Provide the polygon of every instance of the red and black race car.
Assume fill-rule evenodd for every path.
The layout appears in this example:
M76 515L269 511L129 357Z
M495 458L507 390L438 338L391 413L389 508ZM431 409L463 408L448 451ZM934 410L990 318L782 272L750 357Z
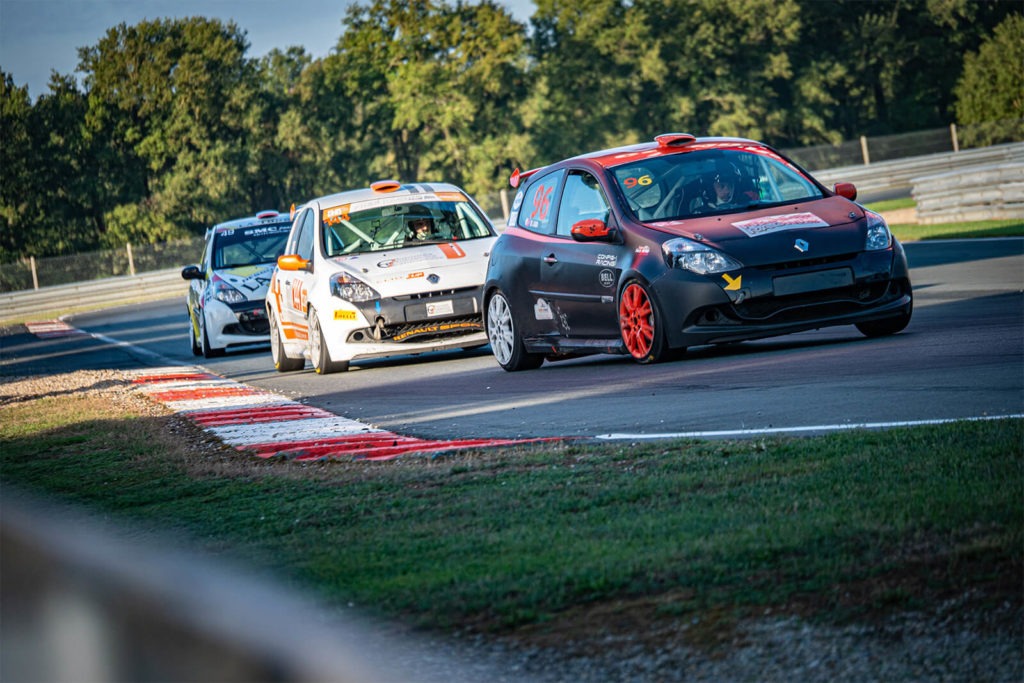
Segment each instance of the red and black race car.
M641 364L661 361L688 347L755 339L850 323L867 336L895 334L906 327L912 315L912 293L905 253L881 216L855 203L856 187L842 182L829 191L800 167L764 143L734 138L697 138L688 134L663 134L652 142L590 153L512 176L511 184L518 189L507 224L490 255L482 302L490 345L499 364L508 371L536 368L544 361L595 353L628 353Z

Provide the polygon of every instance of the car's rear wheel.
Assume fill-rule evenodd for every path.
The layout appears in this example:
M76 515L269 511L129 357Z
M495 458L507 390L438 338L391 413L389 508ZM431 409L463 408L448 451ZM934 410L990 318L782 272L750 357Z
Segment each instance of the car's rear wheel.
M202 355L206 358L212 358L224 355L225 350L211 347L208 336L205 321L205 314L200 312L200 324L202 344Z
M309 316L309 342L311 359L315 372L319 374L329 374L347 370L349 365L348 361L332 361L316 310L311 310Z
M268 310L268 318L270 333L271 351L275 369L279 372L286 372L299 370L303 369L305 362L305 358L291 358L286 355L281 332L279 325L273 310Z
M660 362L668 358L668 346L656 306L647 289L639 281L631 281L624 287L619 304L619 321L622 338L629 353L637 362L644 364Z
M869 321L856 324L857 329L863 334L868 337L888 336L899 332L906 328L910 321L912 316L912 301L907 312L890 318L886 318L879 320Z
M486 326L488 338L494 355L500 366L505 370L511 372L538 368L543 362L544 358L542 354L531 353L527 352L518 332L508 299L501 291L496 291L489 300L486 312Z

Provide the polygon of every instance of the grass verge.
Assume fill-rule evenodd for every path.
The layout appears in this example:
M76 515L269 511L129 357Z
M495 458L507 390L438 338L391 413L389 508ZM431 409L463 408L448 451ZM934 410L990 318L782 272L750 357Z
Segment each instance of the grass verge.
M568 636L593 628L593 615L628 625L702 615L709 626L726 629L737 617L773 610L832 620L867 618L894 610L922 607L970 591L978 600L1020 603L1024 563L1024 421L1013 420L842 434L815 438L736 441L573 444L400 459L389 463L330 462L306 465L261 461L221 446L181 418L157 414L106 390L21 396L0 405L0 464L3 483L81 504L143 526L184 533L204 549L256 564L334 600L429 627Z
M963 223L956 223L929 225L911 224L898 224L890 225L891 232L902 242L937 239L961 239L1003 237L1015 237L1024 236L1024 221L1016 220L999 220L997 221L982 221Z

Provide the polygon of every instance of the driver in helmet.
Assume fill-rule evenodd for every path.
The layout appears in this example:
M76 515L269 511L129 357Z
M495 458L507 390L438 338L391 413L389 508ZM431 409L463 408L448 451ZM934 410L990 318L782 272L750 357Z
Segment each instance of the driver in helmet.
M435 238L434 221L428 211L424 210L416 210L423 207L411 207L411 214L407 221L408 234L410 239L418 241L426 241Z

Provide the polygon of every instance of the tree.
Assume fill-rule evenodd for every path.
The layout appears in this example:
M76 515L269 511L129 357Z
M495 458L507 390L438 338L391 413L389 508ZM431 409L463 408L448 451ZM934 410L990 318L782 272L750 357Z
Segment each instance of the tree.
M978 51L965 55L963 71L955 89L957 120L963 127L963 138L966 145L984 145L1024 139L1024 15L1012 15L995 28L993 34L982 43Z
M258 88L255 65L245 55L249 43L235 24L195 17L191 19L144 21L134 26L122 24L109 30L96 46L80 50L80 71L84 72L89 105L86 123L89 134L104 151L99 166L100 193L104 201L104 239L113 246L128 241L158 241L189 234L220 220L255 212L248 162L251 127L247 127Z
M430 0L375 0L370 6L354 5L349 9L335 55L328 56L316 78L318 109L314 114L331 128L349 133L341 143L348 153L337 159L336 174L352 186L388 176L407 181L444 180L464 185L473 193L491 189L500 172L505 170L514 147L510 142L518 125L514 111L523 89L524 28L494 2L450 5Z

